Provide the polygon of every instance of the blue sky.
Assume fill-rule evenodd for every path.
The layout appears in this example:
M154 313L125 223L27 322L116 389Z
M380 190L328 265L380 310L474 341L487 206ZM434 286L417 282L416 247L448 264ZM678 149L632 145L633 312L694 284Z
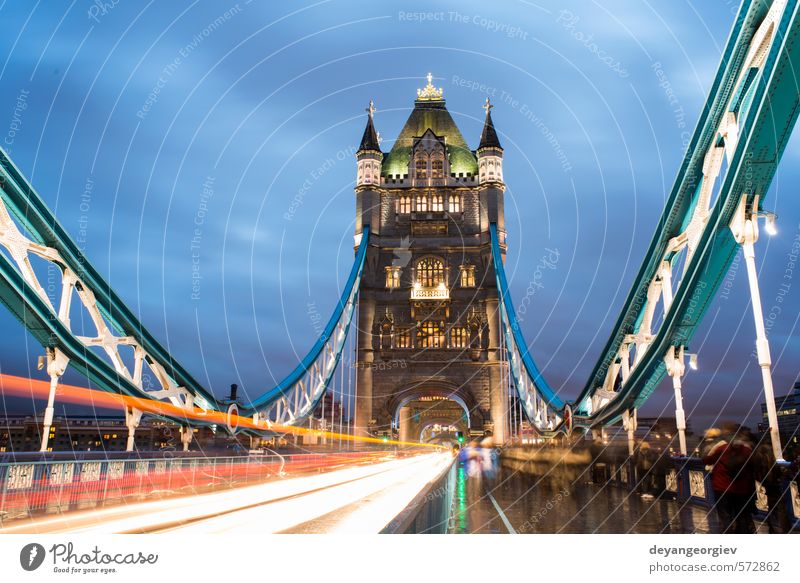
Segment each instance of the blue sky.
M210 2L2 2L0 12L6 33L0 39L0 131L4 146L102 273L154 333L200 379L221 396L233 381L254 397L291 369L320 331L313 313L328 317L352 262L355 163L352 155L362 132L369 98L377 103L376 124L387 151L410 111L416 91L430 70L469 145L477 146L486 94L496 103L492 114L505 149L506 217L509 234L508 271L515 303L527 302L522 324L540 368L566 399L577 395L600 351L642 259L713 76L737 6L732 0L561 2L348 2L333 0L314 3ZM712 423L721 406L723 418L747 419L760 401L760 375L751 353L755 342L744 265L732 271L727 292L716 300L691 349L700 353L700 370L685 378L685 405L696 428ZM764 310L769 315L776 390L785 393L798 375L800 286L786 270L793 243L800 234L800 205L791 199L800 145L793 137L765 205L780 213L780 235L758 243ZM34 366L41 349L9 314L0 310L0 371L40 377ZM665 383L641 414L671 412L671 389ZM193 298L193 265L199 275L199 299ZM556 251L555 266L542 268L541 259Z

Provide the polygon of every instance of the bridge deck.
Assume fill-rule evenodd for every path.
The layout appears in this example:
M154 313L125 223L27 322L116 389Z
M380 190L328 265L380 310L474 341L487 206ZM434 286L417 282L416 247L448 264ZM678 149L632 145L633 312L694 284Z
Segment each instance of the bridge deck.
M62 515L15 522L12 526L0 529L0 533L161 533L179 530L198 533L350 532L377 533L409 504L422 488L451 464L452 458L449 453L434 453L384 461L365 465L354 465L333 471L287 479L274 479L261 484L206 494L112 507L84 512L68 512Z
M455 503L449 531L455 533L717 533L718 527L714 513L695 505L682 504L670 499L645 499L640 494L612 486L591 484L584 472L569 476L555 474L545 477L523 473L503 467L493 479L470 475L466 468L460 465L457 469ZM764 525L759 525L759 531L765 531Z

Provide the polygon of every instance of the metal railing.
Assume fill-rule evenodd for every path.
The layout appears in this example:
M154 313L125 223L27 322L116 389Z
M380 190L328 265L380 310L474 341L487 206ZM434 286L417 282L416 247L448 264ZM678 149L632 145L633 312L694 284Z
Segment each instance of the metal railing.
M592 473L594 481L607 483L633 491L639 490L650 491L672 498L681 503L695 504L710 509L714 507L716 501L711 482L710 466L705 465L700 458L690 457L670 457L668 466L660 471L655 467L644 470L636 465L635 458L611 460L600 462ZM776 503L785 505L786 514L789 520L789 528L800 531L800 492L798 488L798 472L787 466L781 466L780 493ZM755 485L756 498L755 502L756 518L765 521L772 510L769 503L766 491L762 484L756 480Z
M62 513L117 504L204 493L246 485L284 476L320 471L342 463L371 462L386 456L385 451L242 456L109 459L101 460L37 461L14 463L0 463L0 528L9 522L45 514Z

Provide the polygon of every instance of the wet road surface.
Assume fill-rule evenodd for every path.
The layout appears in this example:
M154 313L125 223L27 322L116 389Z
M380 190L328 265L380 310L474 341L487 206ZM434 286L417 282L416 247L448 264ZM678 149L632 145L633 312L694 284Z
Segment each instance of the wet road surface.
M639 493L627 491L615 486L591 484L587 473L579 469L551 471L546 475L533 475L502 467L494 477L470 476L464 466L458 464L450 533L712 533L717 532L717 522L713 512L709 515L706 509L666 499L645 499Z

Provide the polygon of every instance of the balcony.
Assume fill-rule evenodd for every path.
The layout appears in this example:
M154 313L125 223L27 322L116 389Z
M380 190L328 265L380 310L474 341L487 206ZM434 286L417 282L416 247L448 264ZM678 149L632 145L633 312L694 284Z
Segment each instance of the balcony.
M445 284L441 282L438 286L432 287L422 287L419 283L415 283L411 290L411 300L419 301L421 300L440 301L449 300L450 298L449 290Z

